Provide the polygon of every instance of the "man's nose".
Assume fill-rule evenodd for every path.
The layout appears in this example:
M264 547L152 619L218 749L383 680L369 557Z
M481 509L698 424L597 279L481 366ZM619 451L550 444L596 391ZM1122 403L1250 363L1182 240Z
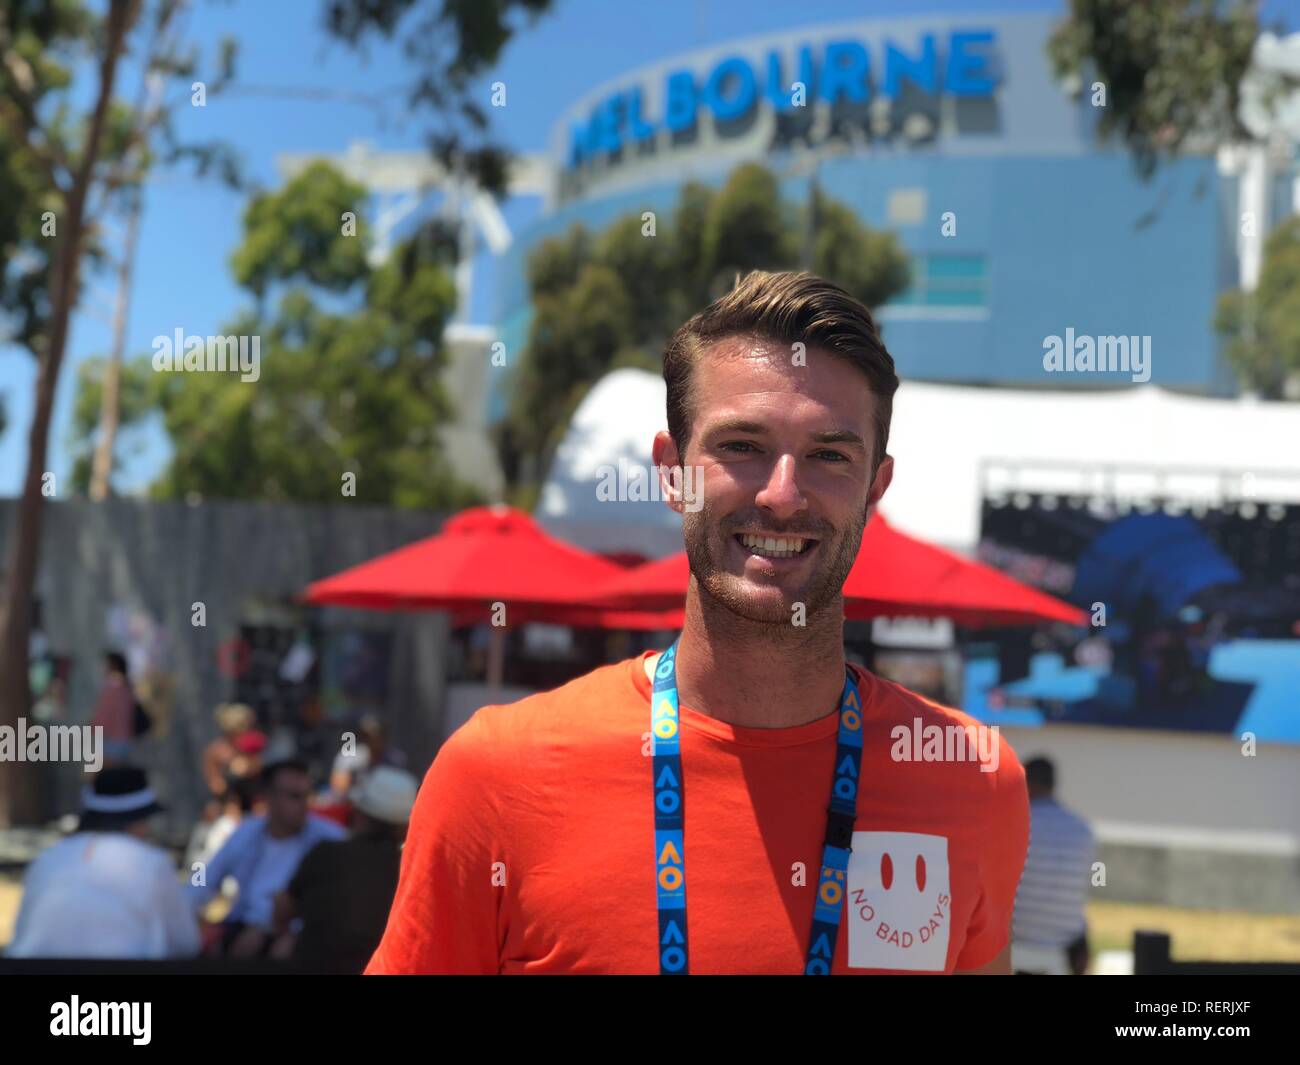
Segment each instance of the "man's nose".
M757 505L771 512L775 517L783 519L791 517L806 507L806 503L797 479L797 464L793 455L779 455L772 466L764 485L757 495L755 501Z

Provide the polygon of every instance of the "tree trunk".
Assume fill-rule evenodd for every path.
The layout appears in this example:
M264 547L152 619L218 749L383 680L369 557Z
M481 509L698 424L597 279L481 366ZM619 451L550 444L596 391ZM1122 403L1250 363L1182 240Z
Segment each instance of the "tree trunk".
M101 58L99 92L61 220L63 235L51 261L51 310L47 344L40 356L26 474L10 539L4 576L5 588L0 608L0 726L13 726L29 712L31 697L28 668L30 628L44 504L43 487L52 410L73 310L77 300L85 205L99 151L118 64L130 26L138 12L138 0L111 0L105 23L105 52ZM0 760L0 828L31 823L41 815L38 791L32 784L32 763Z
M132 277L144 193L141 189L131 198L123 254L120 264L113 319L113 344L102 383L100 433L95 452L89 490L91 501L101 502L108 498L116 434L119 424L121 382Z

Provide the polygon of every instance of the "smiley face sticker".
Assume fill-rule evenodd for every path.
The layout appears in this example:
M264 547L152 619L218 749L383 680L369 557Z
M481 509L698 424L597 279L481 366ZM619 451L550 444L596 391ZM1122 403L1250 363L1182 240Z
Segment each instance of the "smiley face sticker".
M951 902L947 837L909 832L854 831L849 867L845 919L849 927L849 968L942 972L946 967L951 921Z

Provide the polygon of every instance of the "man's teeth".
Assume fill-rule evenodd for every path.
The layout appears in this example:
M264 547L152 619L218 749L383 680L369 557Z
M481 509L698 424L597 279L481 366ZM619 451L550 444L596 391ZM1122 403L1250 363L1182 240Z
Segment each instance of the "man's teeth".
M745 534L741 538L743 545L747 548L766 557L792 557L801 553L804 549L807 542L804 538L796 537L766 537L749 534Z

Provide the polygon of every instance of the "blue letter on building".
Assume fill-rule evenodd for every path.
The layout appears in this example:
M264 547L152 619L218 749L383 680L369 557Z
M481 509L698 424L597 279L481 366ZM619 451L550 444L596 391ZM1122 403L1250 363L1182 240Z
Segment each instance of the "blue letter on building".
M718 64L710 74L705 89L705 99L718 121L728 121L741 117L754 106L757 92L755 75L749 62L739 57L729 57ZM739 90L730 101L723 94L723 84L733 76L739 83Z
M630 90L625 94L627 123L630 136L634 142L641 142L654 137L656 131L654 126L644 121L642 114L642 89L638 86Z
M687 129L695 124L697 104L694 79L690 71L683 70L675 72L669 76L666 84L665 123L670 130L675 132Z
M571 128L571 147L569 161L570 167L580 165L588 160L593 153L593 148L591 144L590 131L591 126L589 121L581 121L573 124Z
M969 52L970 45L988 45L994 41L994 33L990 30L960 33L955 32L950 35L945 84L947 91L959 96L991 96L997 80L989 68L987 52Z
M891 42L885 42L885 57L886 73L883 94L890 99L897 99L901 91L901 84L904 79L911 81L927 94L933 95L937 93L937 67L935 39L933 34L924 34L921 39L922 53L916 58L909 57Z
M828 42L825 52L822 76L821 95L823 99L833 104L842 96L855 103L865 102L869 94L867 84L869 65L868 55L861 43L854 41Z

